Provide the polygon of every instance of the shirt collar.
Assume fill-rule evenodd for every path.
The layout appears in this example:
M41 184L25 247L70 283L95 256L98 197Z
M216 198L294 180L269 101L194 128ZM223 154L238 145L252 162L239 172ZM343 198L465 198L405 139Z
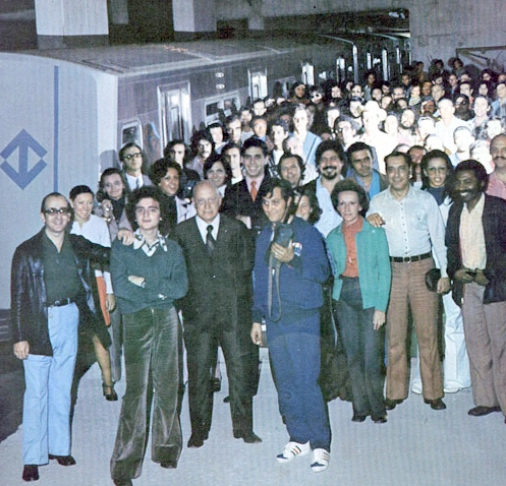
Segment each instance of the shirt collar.
M136 250L141 249L145 252L147 256L151 256L157 251L155 250L160 246L166 253L168 250L165 238L158 232L157 238L153 244L149 245L146 241L144 236L138 228L134 233L135 238L133 244L133 248Z

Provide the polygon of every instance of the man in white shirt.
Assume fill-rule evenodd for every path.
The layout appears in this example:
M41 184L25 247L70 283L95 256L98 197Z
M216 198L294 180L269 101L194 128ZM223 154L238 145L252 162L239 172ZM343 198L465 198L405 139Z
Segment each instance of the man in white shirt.
M459 119L454 115L455 109L453 102L447 98L442 98L438 103L438 110L441 118L442 119L435 124L435 134L443 140L444 147L452 153L456 152L457 148L454 142L454 138L453 137L455 129L460 126L468 126L467 122Z
M412 314L420 352L420 363L424 400L435 410L444 410L446 406L443 401L443 381L437 341L437 320L438 297L436 292L429 291L425 282L425 274L435 267L431 251L434 250L441 266L441 277L437 284L437 293L445 293L449 290L449 282L446 271L447 266L444 223L435 199L429 193L413 188L409 182L410 166L410 158L406 154L394 152L386 157L386 166L389 188L375 196L371 201L367 219L375 227L383 226L387 234L392 270L392 285L387 320L388 359L386 397L386 407L390 410L407 398L409 386L409 368L406 342L408 337L408 304Z

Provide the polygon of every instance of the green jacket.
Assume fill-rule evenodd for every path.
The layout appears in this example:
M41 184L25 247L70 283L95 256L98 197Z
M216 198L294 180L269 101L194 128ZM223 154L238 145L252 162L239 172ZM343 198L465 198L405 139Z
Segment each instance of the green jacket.
M359 280L364 309L371 308L382 311L386 311L389 299L391 279L391 270L387 240L384 228L375 228L364 219L362 229L356 236L356 245L358 265ZM327 238L327 243L334 270L333 300L339 300L343 281L338 277L344 272L346 264L346 248L341 224L330 233Z

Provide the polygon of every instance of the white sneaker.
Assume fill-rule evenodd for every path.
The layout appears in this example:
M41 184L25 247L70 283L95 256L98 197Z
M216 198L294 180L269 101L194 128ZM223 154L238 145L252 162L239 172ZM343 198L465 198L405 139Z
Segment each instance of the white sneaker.
M323 472L328 468L330 459L330 453L324 449L318 448L313 450L313 458L311 466L312 471L317 473L318 472Z
M277 462L284 463L292 461L294 458L308 454L311 450L309 442L303 444L291 441L286 444L282 453L277 456Z
M423 391L422 386L422 384L421 380L417 380L415 379L412 384L411 389L412 392L416 394L421 395Z
M453 393L457 393L459 391L464 388L464 387L457 385L459 384L453 383L448 383L448 384L444 386L444 392L449 394Z

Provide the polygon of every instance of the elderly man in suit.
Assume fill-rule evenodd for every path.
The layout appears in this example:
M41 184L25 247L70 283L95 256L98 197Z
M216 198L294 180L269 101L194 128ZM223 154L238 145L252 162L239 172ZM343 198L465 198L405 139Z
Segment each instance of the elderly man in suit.
M252 418L252 394L249 387L249 365L252 344L249 338L251 318L251 276L253 260L250 240L243 224L220 213L221 195L209 181L203 181L195 186L193 199L197 213L195 217L176 226L173 236L183 249L187 264L189 281L189 291L182 303L189 382L189 401L192 432L187 447L201 447L208 436L211 424L213 397L210 378L210 370L219 344L224 354L229 382L230 401L234 438L241 438L247 443L261 442L260 438L254 434Z

